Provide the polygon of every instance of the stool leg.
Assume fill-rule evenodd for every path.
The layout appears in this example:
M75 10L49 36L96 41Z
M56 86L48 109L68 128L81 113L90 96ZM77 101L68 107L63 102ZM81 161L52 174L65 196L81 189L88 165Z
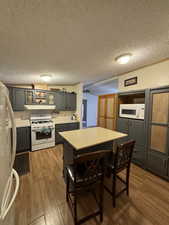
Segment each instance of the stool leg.
M129 196L129 178L130 172L130 168L128 166L126 174L126 185L127 187L126 188L127 196Z
M102 178L100 185L100 222L104 221L103 220L103 198L104 192L103 194L104 190L104 187L103 180Z
M69 185L70 181L69 180L69 176L67 174L66 184L67 182L66 187L66 200L68 203L69 200L69 196L68 198L69 192Z
M77 198L76 189L75 187L74 198L74 207L73 205L74 209L74 224L77 225L78 224L77 221Z
M116 174L117 173L113 172L113 176L112 187L112 192L113 204L114 209L116 206Z

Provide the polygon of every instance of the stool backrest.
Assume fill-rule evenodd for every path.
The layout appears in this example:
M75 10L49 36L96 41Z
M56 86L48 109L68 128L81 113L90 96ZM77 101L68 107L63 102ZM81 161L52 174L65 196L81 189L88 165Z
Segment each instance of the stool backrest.
M119 145L117 148L115 155L114 162L115 170L120 171L118 170L122 170L130 166L131 161L132 157L133 150L135 145L135 141L133 140L131 140L129 141Z
M111 152L112 150L111 151L107 150L102 150L98 151L89 153L85 153L76 157L74 160L74 165L75 183L76 181L76 176L79 172L82 182L83 183L87 184L91 182L95 182L101 178L101 176L104 176L104 171L105 167L104 160L105 155Z

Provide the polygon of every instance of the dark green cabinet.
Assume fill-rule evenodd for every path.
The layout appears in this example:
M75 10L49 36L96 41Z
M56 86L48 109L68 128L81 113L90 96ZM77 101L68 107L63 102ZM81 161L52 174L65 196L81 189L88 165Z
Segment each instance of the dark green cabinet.
M147 162L147 168L154 173L167 179L169 179L169 159L168 161L169 155L169 87L165 87L163 88L151 89L150 92L150 103L149 118L148 141Z
M79 129L79 122L75 122L73 123L57 124L55 126L55 143L58 144L62 143L63 141L62 137L59 135L59 132L74 130Z
M60 92L61 100L62 104L61 102L61 111L75 111L76 109L76 93Z
M168 158L163 155L160 154L154 151L152 151L148 153L147 165L147 169L156 174L160 176L162 176L166 177L168 174L168 170L167 172L168 166Z
M75 111L76 109L76 93L73 92L71 93L59 91L39 91L39 92L43 92L46 97L41 99L42 98L35 97L35 91L35 90L29 89L20 88L12 87L8 87L10 100L14 111L23 111L25 110L24 105L27 104L37 104L36 101L36 99L42 102L41 104L54 105L52 104L56 105L56 110L59 111ZM38 91L36 90L36 91L37 93ZM44 100L44 104L43 102Z
M129 120L125 118L118 118L117 121L117 131L124 133L126 133L128 136L129 132ZM119 144L124 142L128 140L129 140L129 136L122 138L116 142L118 142L118 144Z
M26 89L22 88L15 88L11 87L7 89L9 89L9 94L11 102L11 104L13 108L14 111L24 111L25 99L25 93Z
M29 127L18 127L17 130L17 139L16 152L19 153L29 151L31 150L31 128Z
M64 103L63 92L58 92L60 91L56 92L55 93L55 102L56 110L59 111L63 111L64 109Z
M66 110L69 111L75 111L76 109L76 94L74 93L66 93L66 105L65 103L66 107Z
M123 138L122 139L118 141L118 144L122 143L128 140L132 139L136 141L135 148L133 154L133 162L134 162L142 166L144 165L146 157L146 133L145 122L141 120L128 119L124 118L118 118L117 123L117 130L120 132L128 134L128 136Z

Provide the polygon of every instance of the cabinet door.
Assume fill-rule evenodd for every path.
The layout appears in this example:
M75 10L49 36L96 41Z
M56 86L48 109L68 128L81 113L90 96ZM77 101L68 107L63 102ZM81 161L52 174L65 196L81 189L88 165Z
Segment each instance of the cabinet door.
M169 117L169 90L165 89L160 89L162 90L155 90L151 91L151 100L150 98L151 106L150 116L149 131L149 141L148 158L147 162L148 166L148 169L157 174L161 176L166 176L167 174L167 167L169 148Z
M99 99L99 108L98 112L99 110L98 117L98 125L101 127L105 128L106 126L106 122L105 118L106 112L106 97L104 96L100 96Z
M32 150L31 149L31 131L30 127L21 127L17 128L17 144L16 149L17 153L28 151Z
M117 131L128 134L129 130L129 120L127 119L122 118L118 118L117 121Z
M63 138L59 135L59 131L60 132L66 131L79 129L80 125L78 121L77 123L73 123L61 124L56 124L55 127L55 143L58 144L63 142Z
M64 110L65 101L63 92L55 92L55 103L56 109L57 111L61 111Z
M136 146L140 146L145 147L146 139L146 133L145 126L145 122L140 120L129 120L129 138L135 140L136 142Z
M148 157L147 168L151 171L161 176L167 176L167 167L168 159L163 155L159 154L156 152L152 152L148 154Z
M145 148L138 146L140 147L135 146L132 157L132 162L133 162L139 165L140 166L141 166L145 167L146 157L146 153Z
M150 127L150 149L155 151L160 152L164 154L168 154L168 140L169 120L169 91L167 92L162 92L152 92L151 98L152 106L151 116Z
M116 95L112 94L114 95L108 95L106 98L106 111L105 115L106 121L106 128L108 129L115 130L116 124Z
M118 118L117 121L117 131L124 133L126 133L128 136L129 132L129 120L124 118ZM117 141L118 144L122 143L129 140L129 136L122 138Z
M133 153L132 162L133 162L141 166L143 166L145 165L146 153L146 135L145 122L140 120L135 120L129 119L129 139L132 139L136 141L135 146L134 152Z
M12 100L13 98L13 110L16 111L24 111L25 99L25 89L19 88L13 88L12 94L13 96Z
M76 94L74 93L66 93L66 107L65 107L67 111L75 111L76 109Z

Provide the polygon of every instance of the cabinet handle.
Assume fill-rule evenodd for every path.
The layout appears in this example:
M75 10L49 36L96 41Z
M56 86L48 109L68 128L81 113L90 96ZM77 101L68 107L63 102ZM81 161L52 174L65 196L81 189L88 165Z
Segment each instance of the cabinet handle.
M164 161L163 159L164 168L167 169L167 164L168 160L166 158Z

